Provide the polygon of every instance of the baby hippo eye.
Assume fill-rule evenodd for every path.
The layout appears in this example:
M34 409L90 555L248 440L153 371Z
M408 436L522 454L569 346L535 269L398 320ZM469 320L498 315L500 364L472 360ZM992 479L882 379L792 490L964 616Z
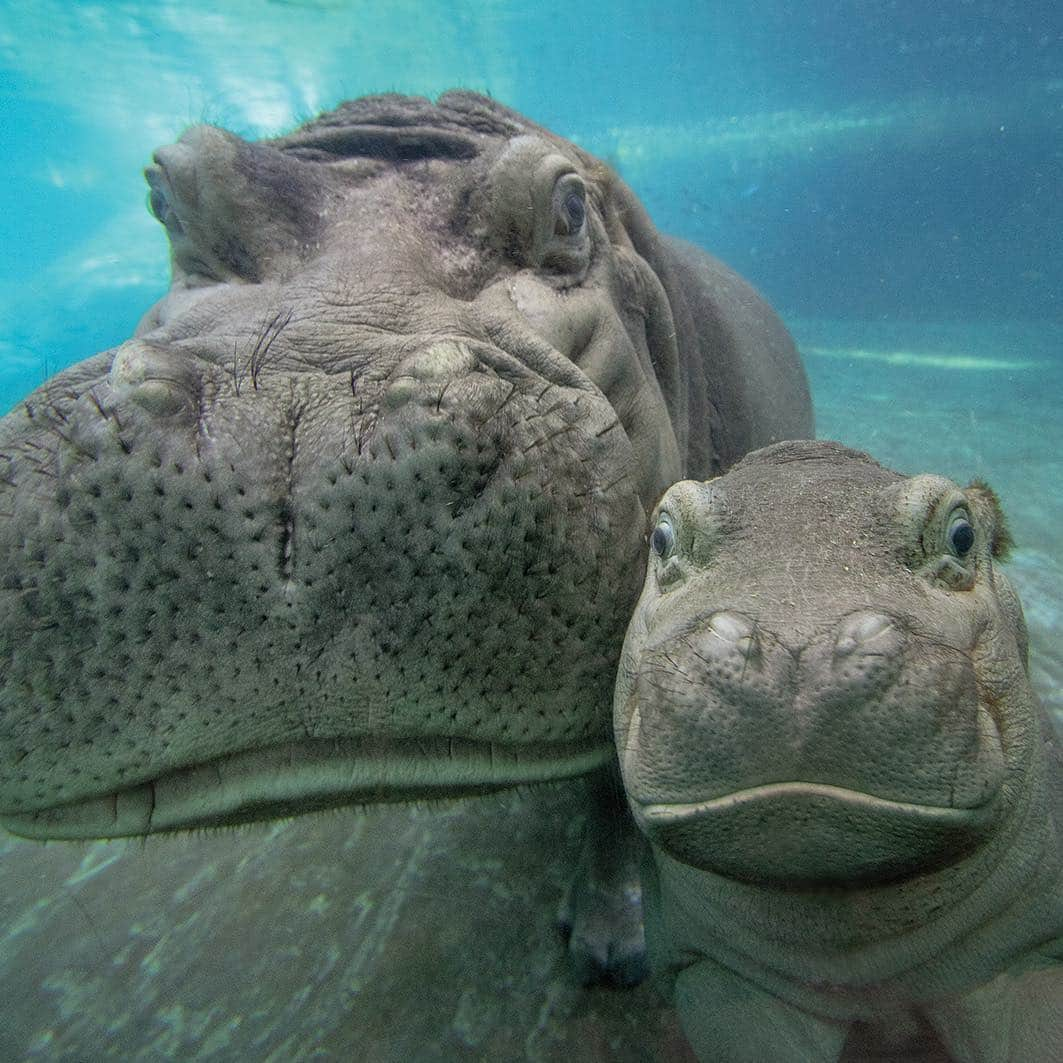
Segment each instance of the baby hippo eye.
M658 522L651 535L650 541L651 549L662 559L669 557L674 552L675 544L675 532L670 520L667 515L663 514L659 517Z
M973 547L975 540L975 534L974 529L969 520L964 515L959 515L951 521L948 531L948 542L951 549L958 557L964 557Z

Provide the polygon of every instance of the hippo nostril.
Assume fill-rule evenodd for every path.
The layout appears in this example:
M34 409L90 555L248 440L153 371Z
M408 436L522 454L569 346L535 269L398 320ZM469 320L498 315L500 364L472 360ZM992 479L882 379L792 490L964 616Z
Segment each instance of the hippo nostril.
M758 656L760 648L754 624L738 613L727 611L720 611L713 614L707 626L709 634L725 643L727 653L736 651L749 662Z
M728 611L720 611L713 614L708 625L708 629L719 638L729 642L738 642L755 637L755 629L751 622L747 620L739 614Z
M835 657L843 657L858 652L875 652L880 650L884 654L889 653L898 635L894 619L884 614L867 611L860 611L845 618L839 626L834 651Z
M163 416L175 414L190 404L197 386L197 377L184 356L160 346L136 339L124 342L117 350L110 369L110 383L119 395L126 397L151 413Z
M438 385L466 376L478 366L479 362L468 346L460 342L449 340L442 340L404 359L396 368L384 396L385 404L393 409L406 404L417 396L426 394L425 385Z
M413 376L424 381L432 382L455 378L471 372L478 364L478 360L467 345L457 341L445 340L434 343L423 352L408 360L404 370Z

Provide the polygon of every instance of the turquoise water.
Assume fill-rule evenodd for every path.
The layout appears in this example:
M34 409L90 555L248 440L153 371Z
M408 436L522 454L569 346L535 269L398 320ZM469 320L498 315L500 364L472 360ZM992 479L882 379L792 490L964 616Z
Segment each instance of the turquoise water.
M54 371L124 340L169 282L165 233L146 209L142 166L190 123L209 120L249 137L276 134L347 97L388 90L434 95L455 85L485 91L605 158L632 184L660 228L702 243L754 282L783 314L806 358L821 434L870 450L887 465L990 480L1002 496L1019 544L1009 568L1025 600L1036 687L1054 712L1063 713L1063 499L1063 254L1063 15L1056 4L756 3L534 5L310 2L68 3L0 1L0 70L4 170L0 222L0 408L8 409ZM460 809L329 815L229 834L125 844L45 845L0 839L0 987L7 1005L0 1029L0 1059L685 1059L673 1019L646 987L626 995L571 986L554 935L552 907L578 842L578 792L497 799L472 825ZM557 861L535 863L545 847Z
M754 281L788 318L1063 321L1063 273L1056 235L1063 227L1059 146L1063 108L1062 15L1052 3L939 4L927 11L865 2L792 6L777 0L737 9L725 3L538 5L316 2L104 3L0 2L0 96L3 102L5 179L0 195L0 405L7 408L51 371L122 340L167 284L167 251L162 228L146 212L142 170L155 147L173 141L191 122L212 121L247 137L275 134L347 97L389 90L432 95L457 86L484 91L615 163L643 200L659 227L700 242Z

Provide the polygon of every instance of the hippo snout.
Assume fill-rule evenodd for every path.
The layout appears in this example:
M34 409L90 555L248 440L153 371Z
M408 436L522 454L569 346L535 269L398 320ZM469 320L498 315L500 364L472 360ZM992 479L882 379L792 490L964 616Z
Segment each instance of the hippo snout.
M965 653L948 651L913 633L911 622L883 611L856 610L820 627L813 637L798 641L781 628L769 628L735 609L722 609L644 652L637 681L640 735L654 735L653 741L640 741L631 777L633 795L652 801L698 802L761 786L795 782L842 787L888 800L951 808L979 807L999 783L1002 764L998 737L990 719L980 712L973 669Z
M304 809L423 787L452 792L529 780L567 760L575 774L608 755L600 714L628 601L635 596L637 530L646 518L632 486L630 451L614 445L615 412L597 394L543 376L482 341L404 335L373 372L302 373L294 352L316 326L283 308L272 311L237 358L219 363L163 336L132 338L114 352L106 375L33 422L54 456L46 484L57 484L56 504L26 503L3 527L10 574L1 598L11 653L0 739L11 755L0 763L0 809L10 830L54 837L133 834L269 815L296 791ZM58 705L81 721L60 747L47 739ZM434 759L429 783L407 782L414 734L419 761ZM103 749L98 733L136 719L117 748ZM547 704L559 696L587 712L551 713Z
M831 634L833 638L832 659L834 668L847 674L854 683L869 682L897 659L903 650L904 640L898 620L885 613L861 610L843 618ZM734 610L723 609L713 612L705 621L705 636L700 645L701 652L721 663L739 663L743 670L761 665L763 661L763 638L756 621ZM799 658L806 649L802 647L788 652ZM775 640L782 649L789 649L776 636ZM813 652L823 649L819 644L812 647Z

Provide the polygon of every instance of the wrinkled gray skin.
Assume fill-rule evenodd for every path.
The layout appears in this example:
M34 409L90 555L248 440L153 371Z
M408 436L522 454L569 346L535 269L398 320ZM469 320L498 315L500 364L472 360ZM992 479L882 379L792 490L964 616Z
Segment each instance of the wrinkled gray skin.
M613 708L624 785L637 822L653 844L645 891L649 952L700 1059L826 1061L878 1050L993 1063L1063 1060L1063 783L1057 739L1028 682L1026 632L1019 600L994 560L1006 550L1007 536L995 495L977 482L964 490L938 476L903 477L838 444L794 442L758 450L720 479L671 486L657 507L647 581L624 645Z
M641 547L652 502L677 476L714 474L756 445L813 431L806 381L788 334L762 299L718 261L658 235L629 190L601 162L482 96L451 92L437 102L393 96L355 100L278 140L252 143L203 125L158 152L147 174L151 206L172 242L173 285L129 341L57 375L0 422L0 662L0 821L15 834L43 838L111 837L243 822L349 803L465 795L597 770L612 760L608 705L625 623L638 592ZM617 854L589 852L590 894L615 888Z

